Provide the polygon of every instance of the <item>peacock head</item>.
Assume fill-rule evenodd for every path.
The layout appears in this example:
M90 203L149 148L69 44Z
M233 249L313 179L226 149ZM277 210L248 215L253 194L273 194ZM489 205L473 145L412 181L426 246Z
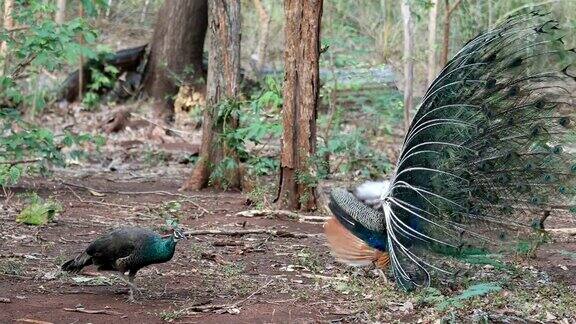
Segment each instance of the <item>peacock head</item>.
M174 241L178 241L182 239L187 239L186 235L184 234L180 228L174 228L173 231L173 235Z
M186 239L187 237L186 236L179 226L178 221L170 219L166 220L166 225L170 228L172 233L171 238L176 242L182 239Z

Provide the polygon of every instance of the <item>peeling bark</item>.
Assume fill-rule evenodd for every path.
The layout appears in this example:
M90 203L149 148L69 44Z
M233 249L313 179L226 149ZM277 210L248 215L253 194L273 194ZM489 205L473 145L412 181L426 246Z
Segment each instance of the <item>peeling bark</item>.
M322 11L322 0L285 0L284 5L285 17L285 37L286 41L285 54L284 100L283 115L283 135L281 151L281 169L279 190L277 201L281 209L290 209L311 210L316 209L317 196L316 191L316 182L317 178L313 161L316 144L316 127L317 107L319 88L319 68L318 63L320 52L320 31Z
M165 1L159 11L150 52L148 67L145 74L144 91L154 99L154 108L155 118L167 122L173 117L173 98L178 92L179 83L186 83L192 85L203 85L204 73L202 65L203 46L207 27L207 0L179 0L177 1ZM188 71L192 73L184 73Z
M238 124L237 116L231 116L226 121L218 119L220 106L224 102L228 101L232 103L237 100L240 90L240 38L241 32L240 27L240 0L211 0L209 4L209 54L206 107L204 111L202 129L202 142L200 156L190 177L181 189L185 190L189 189L198 190L207 187L214 167L220 163L224 157L230 157L236 160L237 167L239 162L234 151L221 143L218 135L222 133L225 122L227 127L236 128ZM232 170L226 170L225 178L227 183L214 183L214 186L240 188L240 182L239 167Z

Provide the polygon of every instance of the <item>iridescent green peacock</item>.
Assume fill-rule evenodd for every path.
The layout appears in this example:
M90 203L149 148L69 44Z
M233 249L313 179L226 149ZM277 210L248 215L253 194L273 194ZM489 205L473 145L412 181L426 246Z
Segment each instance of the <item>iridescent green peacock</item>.
M388 182L362 184L353 194L341 189L332 190L330 206L334 216L325 226L328 241L336 257L346 263L354 265L376 264L382 268L391 267L397 284L406 289L429 285L432 274L450 271L438 264L443 260L430 251L460 251L470 243L482 241L498 243L507 239L502 234L518 226L530 227L530 213L542 213L559 209L573 209L576 186L576 160L571 152L576 141L574 134L574 119L576 111L576 51L567 41L573 34L561 29L559 23L548 14L534 11L515 14L493 29L469 41L446 65L427 91L406 135L396 167Z

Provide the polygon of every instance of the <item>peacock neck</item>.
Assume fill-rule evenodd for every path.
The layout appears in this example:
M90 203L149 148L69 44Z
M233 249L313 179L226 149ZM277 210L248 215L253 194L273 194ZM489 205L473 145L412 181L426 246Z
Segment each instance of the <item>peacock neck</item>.
M171 237L165 238L156 238L151 251L151 255L149 255L155 259L154 261L159 261L164 262L170 260L173 256L175 249L176 244L176 240L174 239L174 235L169 236Z

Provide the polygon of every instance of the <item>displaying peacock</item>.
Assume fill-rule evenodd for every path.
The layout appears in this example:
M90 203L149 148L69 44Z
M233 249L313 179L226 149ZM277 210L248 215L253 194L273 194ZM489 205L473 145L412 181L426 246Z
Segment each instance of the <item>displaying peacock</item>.
M86 266L93 265L97 266L99 270L118 271L120 276L130 287L129 301L134 301L134 290L138 290L134 283L134 279L138 271L142 268L152 264L167 262L172 259L178 240L185 238L182 232L176 228L173 229L173 233L166 238L148 229L133 227L125 227L113 230L101 236L90 244L84 251L62 265L61 269L68 272L77 273ZM126 279L126 272L129 272Z
M348 264L361 266L375 263L380 268L391 267L396 283L405 290L429 285L433 274L451 271L437 252L459 251L473 243L484 242L500 244L508 240L510 230L530 226L530 214L560 209L573 209L576 189L576 161L567 143L576 143L574 132L576 81L576 50L567 45L570 34L560 28L560 24L547 13L523 11L510 17L491 30L469 41L446 65L427 91L406 135L395 169L389 181L364 184L351 193L343 189L334 189L331 193L329 206L334 215L325 225L326 238L336 258Z

